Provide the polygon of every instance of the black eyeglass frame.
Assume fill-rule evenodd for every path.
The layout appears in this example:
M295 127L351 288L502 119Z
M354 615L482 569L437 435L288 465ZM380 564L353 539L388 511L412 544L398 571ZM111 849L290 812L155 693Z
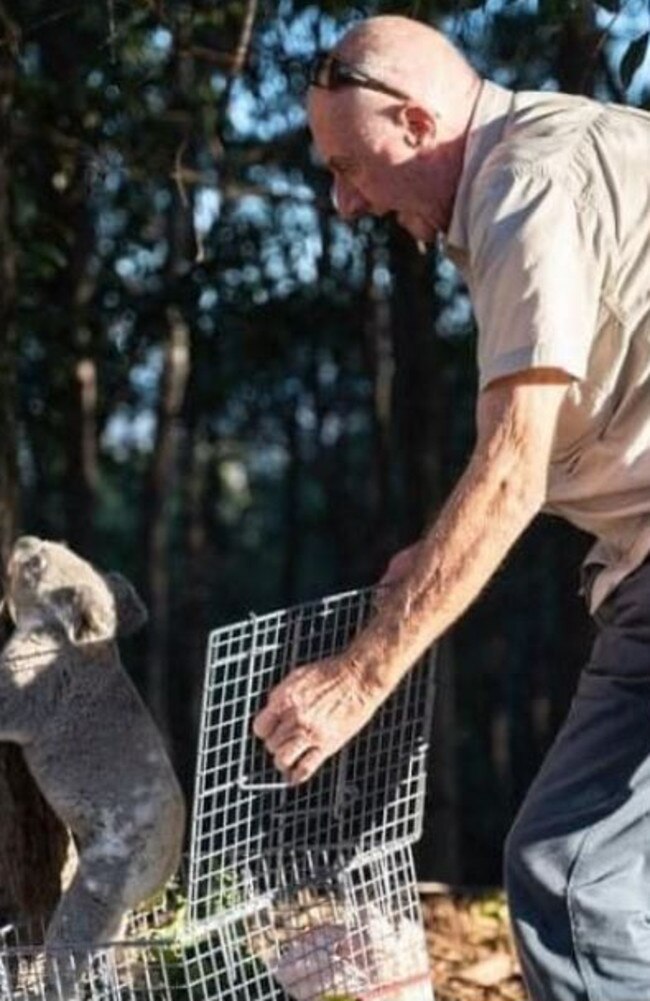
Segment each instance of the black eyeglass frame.
M410 96L404 92L387 84L352 65L335 57L330 53L319 53L310 64L308 78L309 85L323 89L333 91L346 87L357 87L374 91L403 100L411 100Z

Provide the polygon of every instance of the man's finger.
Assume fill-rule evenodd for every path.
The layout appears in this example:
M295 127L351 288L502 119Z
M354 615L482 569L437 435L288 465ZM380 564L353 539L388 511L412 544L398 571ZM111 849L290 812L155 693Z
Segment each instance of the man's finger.
M282 744L276 752L274 756L274 763L277 769L286 774L290 774L292 770L300 760L304 756L313 749L305 738L297 737L293 737Z
M297 785L306 782L315 774L327 758L320 749L312 748L304 753L289 773L288 780L291 785Z
M305 746L310 746L307 732L297 724L294 718L288 719L278 719L277 724L270 734L266 737L264 741L266 748L269 753L274 754L287 742L294 740L301 740Z
M282 718L283 713L267 705L258 714L255 718L253 724L253 733L261 740L266 741L273 732Z

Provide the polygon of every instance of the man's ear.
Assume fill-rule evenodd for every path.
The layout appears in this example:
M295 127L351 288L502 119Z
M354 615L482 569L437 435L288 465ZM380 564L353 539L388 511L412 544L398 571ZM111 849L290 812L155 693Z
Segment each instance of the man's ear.
M85 585L81 585L74 587L62 587L50 592L46 599L51 611L64 628L71 642L75 645L110 641L116 637L116 614L110 594L99 595L97 590Z
M423 146L427 143L435 139L437 132L437 124L434 116L420 105L408 102L401 110L402 122L406 132L405 140L409 146L414 148Z
M113 597L117 624L117 636L128 636L143 626L147 620L148 616L147 610L132 584L122 575L116 572L109 572L103 576Z

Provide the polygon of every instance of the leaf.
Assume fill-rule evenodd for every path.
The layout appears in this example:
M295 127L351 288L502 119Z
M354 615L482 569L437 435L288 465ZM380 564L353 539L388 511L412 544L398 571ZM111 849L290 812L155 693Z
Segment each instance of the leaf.
M645 32L630 44L621 61L620 68L620 74L621 80L625 88L629 87L635 74L644 61L650 39L650 32Z
M457 975L464 980L486 988L491 987L512 976L515 968L512 958L506 952L496 952L487 958L459 971Z

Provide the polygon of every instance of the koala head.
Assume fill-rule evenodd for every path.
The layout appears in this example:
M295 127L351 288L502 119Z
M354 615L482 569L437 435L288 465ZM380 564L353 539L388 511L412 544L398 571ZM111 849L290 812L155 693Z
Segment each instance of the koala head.
M10 554L5 573L6 606L17 627L46 625L55 621L63 627L72 643L79 644L106 641L133 632L146 621L146 610L132 585L118 573L101 573L62 544L25 536L17 540Z

